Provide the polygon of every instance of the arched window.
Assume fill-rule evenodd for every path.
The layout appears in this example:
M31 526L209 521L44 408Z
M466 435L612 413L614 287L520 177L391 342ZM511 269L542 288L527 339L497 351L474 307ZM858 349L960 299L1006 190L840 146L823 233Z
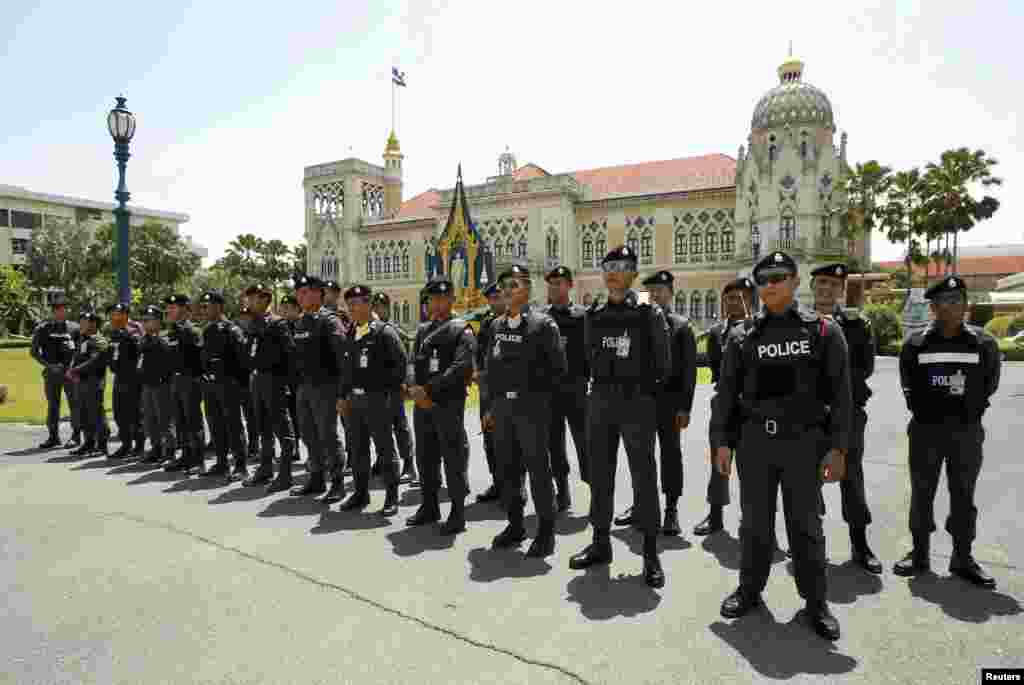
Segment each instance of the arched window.
M410 267L410 261L408 252L404 251L402 255L402 272L405 277L409 277Z
M654 263L653 248L653 236L650 228L645 228L642 233L640 254L641 256L641 264L650 265Z
M367 255L366 260L366 276L368 280L373 280L373 259L371 255Z
M378 255L374 257L374 269L375 273L379 274L383 272L382 265L382 257Z
M705 317L708 319L713 319L717 318L719 313L718 308L718 302L717 293L711 289L705 296Z
M690 238L690 254L694 262L702 261L703 249L702 240L702 236L698 229L695 229Z
M514 238L510 236L507 240L506 245L506 253L511 257L515 258L519 256L517 251L517 247L516 242Z
M713 227L709 227L706 234L706 252L708 261L713 261L716 259L718 250L718 239L717 230Z
M391 259L389 255L385 255L383 259L383 267L384 267L383 271L386 279L390 275L391 271Z
M404 323L409 323L411 319L411 309L409 301L405 301L402 306L402 314Z
M552 260L557 259L559 255L559 244L558 237L554 230L550 230L547 237L547 257Z
M791 212L787 211L781 218L779 235L780 239L780 249L793 249L796 238L796 228L795 217Z
M606 237L603 233L598 235L595 241L595 262L598 262L603 259L607 252L607 242Z
M674 301L674 312L682 315L686 315L687 308L686 307L686 296L684 291L680 290L675 294Z
M726 223L721 230L721 250L723 254L723 258L730 259L733 257L735 246L733 229L731 224Z
M692 291L690 298L690 318L697 320L702 319L702 308L703 304L701 294L697 291Z
M677 263L683 263L686 261L687 249L688 244L685 230L681 227L676 229L674 239L674 261Z
M504 244L500 241L495 241L494 247L495 257L499 259L504 258L505 254Z
M527 239L525 235L520 236L518 243L519 257L522 258L526 258L528 253L527 250Z
M631 229L627 235L626 244L632 251L635 254L639 254L639 241L638 234L636 229Z
M582 242L582 261L581 266L584 268L593 267L594 263L594 245L591 237L589 233L584 235Z

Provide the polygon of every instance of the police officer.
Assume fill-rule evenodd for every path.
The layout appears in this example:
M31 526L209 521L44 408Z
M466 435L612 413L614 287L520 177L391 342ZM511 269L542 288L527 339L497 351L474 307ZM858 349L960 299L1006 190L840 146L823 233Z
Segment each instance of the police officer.
M326 474L332 474L332 491L336 482L338 498L343 493L341 456L338 435L338 415L342 407L342 373L345 368L348 345L345 326L335 312L323 306L324 283L315 276L304 275L297 278L294 283L298 299L303 309L303 315L295 324L294 340L296 345L295 362L297 381L297 404L302 438L306 443L309 454L307 470L308 478L304 485L291 491L295 496L321 494L327 490Z
M280 444L281 452L277 477L268 491L277 492L291 487L291 467L295 446L294 432L287 409L288 395L287 385L291 375L291 359L294 353L294 341L287 321L270 313L269 309L273 291L263 283L250 286L245 291L253 318L247 338L247 365L251 372L250 389L253 422L249 430L257 435L261 449L259 467L243 485L254 486L270 484L275 475L273 469L275 437Z
M680 433L688 428L696 384L696 340L687 318L672 312L674 276L668 271L660 271L642 281L649 289L653 300L665 313L669 328L669 339L672 361L670 374L656 398L657 410L657 428L660 456L660 467L662 491L665 496L665 511L662 534L674 536L681 534L677 505L683 487L683 457L680 441Z
M667 323L660 307L641 303L631 287L637 275L637 255L630 247L618 246L602 259L603 279L609 293L607 301L588 310L585 322L585 342L592 378L592 388L588 410L590 433L591 525L593 529L593 543L570 560L570 568L580 570L594 565L611 563L612 551L609 535L613 516L615 478L619 440L625 443L637 508L633 524L643 532L644 581L651 587L663 587L666 579L657 553L657 537L660 525L657 477L654 449L657 409L655 399L671 369Z
M407 381L406 393L415 403L414 417L415 445L421 480L422 504L414 515L407 520L407 525L414 526L437 522L441 518L439 500L442 462L452 506L449 517L441 528L442 534L453 535L465 530L464 504L469 491L467 474L469 454L464 418L468 383L471 379L475 342L471 327L464 320L451 318L455 292L452 282L442 275L428 283L425 290L429 298L430 320L419 325L413 349L413 374Z
M851 423L851 397L849 364L845 340L837 324L798 307L793 297L799 284L796 262L783 252L771 252L754 267L753 274L764 308L746 333L738 326L726 348L716 398L712 405L711 445L717 469L727 478L731 470L732 456L731 444L736 444L741 496L741 563L739 588L722 602L721 613L726 619L741 616L760 603L775 551L775 509L780 484L799 593L806 600L806 614L818 634L829 640L839 639L839 625L826 603L825 540L819 507L821 480L838 481L843 477ZM832 445L822 463L820 449L827 436ZM739 436L734 435L740 420Z
M925 330L911 335L902 348L900 358L900 378L907 405L913 416L908 426L911 488L909 523L914 548L893 567L897 575L906 576L929 571L929 535L936 530L934 519L934 500L944 460L950 496L950 512L945 527L953 539L953 553L949 566L950 572L982 587L995 588L996 581L972 558L972 546L976 533L977 509L974 502L975 489L982 465L985 434L981 419L1000 383L1001 357L996 340L984 330L964 323L967 301L966 285L961 277L954 275L942 279L926 291L925 298L929 300L934 320Z
M124 459L132 453L133 445L145 441L144 435L136 434L140 418L139 408L141 396L137 366L139 343L139 338L132 329L128 329L129 313L129 306L123 302L108 307L107 312L111 322L109 367L114 376L113 398L113 411L121 445L110 457L116 459Z
M567 360L567 371L555 386L551 405L549 445L551 468L556 482L556 509L565 512L571 505L568 478L570 469L567 457L565 427L568 422L576 451L581 481L589 483L586 436L586 398L589 370L583 337L585 307L569 303L569 292L573 286L573 276L569 267L559 266L548 273L545 278L548 285L548 306L542 311L553 318L560 332L560 342Z
M205 409L214 441L216 460L214 465L202 471L201 476L227 477L244 480L248 475L246 464L247 455L241 415L241 384L247 380L245 337L241 329L224 316L225 298L218 291L207 291L200 298L200 309L207 322L202 339L202 360L203 366L202 387ZM229 450L234 456L234 468L230 468L228 462Z
M173 448L169 441L168 429L172 406L170 396L170 386L172 359L167 339L161 335L162 310L151 304L142 311L144 334L139 342L139 350L136 368L140 385L141 405L145 434L150 440L150 452L140 460L144 463L158 463L164 460L165 448L169 454ZM137 449L144 441L140 439L137 443Z
M752 309L754 282L747 277L740 277L726 284L722 292L723 307L725 319L711 327L707 334L707 358L713 382L716 388L720 378L724 350L730 338L733 328L739 326L746 330L752 322ZM705 536L723 530L723 508L730 503L729 482L715 467L713 458L710 462L710 472L707 490L708 516L695 526L693 532L699 536ZM735 444L729 444L730 448L735 449Z
M289 364L289 376L287 385L288 401L287 400L288 410L295 437L295 449L292 455L292 462L299 461L299 447L301 439L296 403L297 389L294 363ZM281 298L279 307L282 318L286 321L289 333L293 338L294 343L295 324L302 315L302 310L295 295L288 294Z
M842 503L842 515L849 527L853 561L871 573L882 574L882 565L867 543L866 530L872 519L866 500L863 466L864 438L867 417L865 406L872 393L865 382L873 373L875 365L875 350L870 324L855 311L841 307L849 268L840 262L821 266L811 272L816 311L822 316L831 318L840 325L847 343L850 367L853 408L850 441L846 462L846 476L840 483Z
M66 383L65 374L75 352L75 345L78 334L78 324L66 321L66 300L63 292L54 292L49 295L53 318L38 325L33 333L30 354L43 368L44 389L48 407L47 418L49 438L38 447L48 449L60 446L59 430L61 393L67 398L74 433L65 447L71 448L79 445L80 431L74 403L74 384Z
M76 346L76 351L66 375L67 380L77 385L77 397L79 404L80 424L85 439L80 447L69 454L76 456L88 456L94 454L106 457L109 434L104 405L109 344L105 338L97 332L100 316L95 311L87 310L82 312L79 320L80 336Z
M256 461L259 457L260 451L260 436L253 428L253 404L250 389L249 368L245 368L245 378L240 380L239 396L244 424L244 438L247 445L247 459ZM246 349L248 349L250 332L254 318L253 313L248 304L248 298L243 292L242 296L243 302L239 311L239 318L235 323L241 330L244 336Z
M334 432L335 450L338 456L330 474L331 485L322 501L327 504L340 501L344 493L344 474L352 468L346 453L353 449L348 429L346 417L338 412L335 418L335 423L341 423L341 432L336 425ZM354 327L351 318L345 310L341 297L341 287L335 280L325 280L323 284L323 297L321 311L337 318L342 331L347 341L352 338ZM342 442L342 432L346 438ZM369 442L364 447L369 450Z
M184 294L173 294L164 299L167 321L171 324L167 335L171 364L171 400L172 404L171 421L175 426L177 445L181 450L181 456L165 465L165 470L170 472L190 469L202 465L203 457L202 425L204 420L201 412L202 392L200 382L202 371L200 332L190 319L191 298ZM165 456L173 457L173 453Z
M386 498L381 514L387 517L397 515L400 468L394 440L395 395L401 403L401 390L407 369L407 356L394 327L371 318L370 287L357 284L345 291L345 300L355 325L346 369L343 373L343 413L347 418L352 445L350 451L355 483L354 493L341 505L341 510L358 510L370 505L369 489L371 470L369 439L373 439L386 488Z
M410 482L419 480L413 454L412 438L405 406L401 393L392 393L391 398L394 405L392 409L394 437L402 463L402 479ZM390 300L387 294L382 292L377 292L372 294L372 310L377 319L390 327L398 336L407 357L413 340L402 328L394 323L390 318L391 308ZM375 465L374 475L379 475L381 462L379 453ZM346 299L351 311L351 303Z
M502 480L501 467L497 460L493 430L485 420L490 411L491 405L487 368L488 357L486 353L490 346L491 329L494 321L505 312L505 302L498 287L498 281L494 281L484 289L483 293L487 299L490 309L481 321L474 358L475 362L474 381L478 384L480 413L486 460L492 479L492 484L476 498L478 502L498 501L502 496Z

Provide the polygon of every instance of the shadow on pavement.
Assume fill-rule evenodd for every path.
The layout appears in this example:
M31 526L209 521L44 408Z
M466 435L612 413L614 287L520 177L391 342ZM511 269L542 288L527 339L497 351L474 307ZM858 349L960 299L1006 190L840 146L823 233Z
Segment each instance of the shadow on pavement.
M607 620L617 617L632 617L653 611L661 603L661 596L645 584L641 574L621 575L612 579L609 565L601 565L588 569L567 583L568 601L578 603L583 616L591 620Z
M722 567L731 570L738 570L740 565L740 544L738 538L734 537L727 531L723 530L711 534L705 537L701 544L703 550L714 555Z
M480 547L472 549L468 554L467 558L471 566L470 579L477 582L491 582L504 578L528 578L537 577L545 574L551 570L552 566L544 559L528 558L524 555L524 551L515 549L502 549L496 550Z
M146 471L150 471L162 468L161 464L153 463L144 463L136 461L133 461L111 469L107 475L119 475L129 473L134 473Z
M166 472L161 469L144 474L133 480L127 482L126 485L133 485L157 482L169 482L179 480L185 477L179 472Z
M449 549L453 546L457 536L441 535L439 523L426 525L407 527L397 531L390 533L385 536L392 544L394 553L401 557L415 556L427 551L436 551Z
M422 492L421 488L417 486L401 485L400 490L399 505L403 507L408 506L418 506L422 504L423 500ZM442 488L439 492L439 503L445 503L451 501L446 488ZM473 520L468 517L471 507L467 504L467 520Z
M955 576L940 576L930 573L914 577L908 584L912 596L937 605L951 618L970 623L985 623L993 617L1015 616L1022 613L1021 604L1016 598L996 591L977 587Z
M507 514L498 501L486 502L476 502L475 499L469 499L471 503L466 506L466 518L467 522L499 521L503 521L507 520Z
M827 579L828 584L827 595L828 601L840 604L852 604L861 596L877 594L883 589L883 583L881 577L867 571L851 560L838 565L831 563L827 564ZM787 568L792 575L792 564L787 564Z
M627 544L631 552L640 556L643 551L643 534L630 528L621 528L612 531L611 536L616 538ZM667 536L659 534L657 542L659 553L666 551L684 551L692 547L692 544L682 536Z
M799 611L789 623L779 623L767 608L763 608L731 623L718 621L708 626L711 631L741 654L759 674L772 679L789 679L800 674L823 675L837 675L851 672L859 663L851 657L837 652L833 644L818 637Z
M60 447L49 448L43 449L36 447L34 448L28 448L14 451L4 452L3 456L21 457L22 456L30 456L38 454L42 454L52 452L61 449Z
M245 486L223 492L215 497L210 499L208 503L214 505L238 502L246 502L264 498L271 495L266 490L266 485L245 487Z
M76 471L103 468L107 468L119 463L121 461L114 459L106 458L93 459L87 462L77 465L70 470Z
M327 534L341 531L370 530L385 528L390 525L390 521L375 512L356 513L327 510L321 513L318 523L309 531L313 534Z
M207 477L198 476L182 479L163 491L164 493L187 492L192 492L208 490L232 486L233 482L229 482L225 477L221 476Z
M259 512L258 516L263 517L288 516L304 516L321 514L328 505L322 503L318 497L298 496L286 495L269 504L263 511Z
M51 457L45 460L46 463L68 463L82 461L89 458L88 456L66 454L59 456Z

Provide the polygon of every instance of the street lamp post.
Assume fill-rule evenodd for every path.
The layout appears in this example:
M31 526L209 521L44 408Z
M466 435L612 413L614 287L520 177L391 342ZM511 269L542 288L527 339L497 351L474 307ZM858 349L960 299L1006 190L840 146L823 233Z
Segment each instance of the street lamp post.
M135 132L136 124L134 115L125 108L126 98L117 96L115 108L110 111L107 120L108 130L115 143L114 156L118 164L119 182L115 195L118 205L114 212L116 217L117 234L116 251L118 301L127 304L131 302L129 243L129 212L126 205L130 197L125 184L126 165L129 158L129 144Z
M752 268L757 264L760 259L761 243L761 236L758 225L754 224L751 229L752 263L753 261ZM756 310L758 306L758 299L756 287L752 295L752 307Z

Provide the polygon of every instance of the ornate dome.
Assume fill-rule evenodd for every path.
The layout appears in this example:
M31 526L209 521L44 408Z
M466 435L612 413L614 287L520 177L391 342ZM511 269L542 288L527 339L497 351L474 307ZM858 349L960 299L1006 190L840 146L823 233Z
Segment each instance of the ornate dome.
M766 93L758 102L753 113L751 126L753 130L803 124L819 126L835 129L832 107L829 100L823 91L801 80L803 68L803 63L791 57L779 67L780 84Z

